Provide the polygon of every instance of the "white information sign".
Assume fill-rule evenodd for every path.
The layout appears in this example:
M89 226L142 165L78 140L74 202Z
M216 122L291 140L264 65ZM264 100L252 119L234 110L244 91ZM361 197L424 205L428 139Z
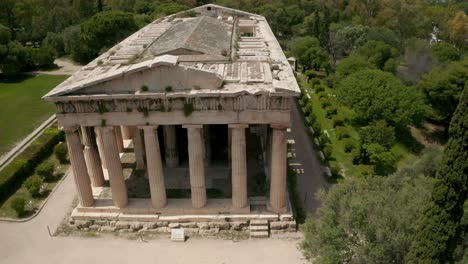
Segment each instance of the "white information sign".
M185 240L185 236L184 229L172 229L171 232L171 240L173 241L184 242Z

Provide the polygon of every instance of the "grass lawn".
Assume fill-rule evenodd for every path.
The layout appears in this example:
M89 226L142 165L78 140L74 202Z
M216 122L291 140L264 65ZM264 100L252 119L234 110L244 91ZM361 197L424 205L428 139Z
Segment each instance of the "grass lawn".
M44 121L54 113L54 107L51 103L43 102L40 98L57 85L69 77L67 76L40 75L38 76L24 76L19 80L4 82L0 82L0 126L2 130L0 133L0 156L9 151L14 144L25 137Z
M39 197L32 197L28 190L22 186L12 195L0 206L0 217L13 218L18 218L17 214L11 207L11 201L16 197L23 197L26 202L26 213L21 217L27 217L31 215L36 211L43 201L55 187L61 178L62 178L69 167L69 164L60 164L53 153L51 156L44 161L52 162L55 166L55 170L56 176L53 181L45 183L45 188L43 194Z

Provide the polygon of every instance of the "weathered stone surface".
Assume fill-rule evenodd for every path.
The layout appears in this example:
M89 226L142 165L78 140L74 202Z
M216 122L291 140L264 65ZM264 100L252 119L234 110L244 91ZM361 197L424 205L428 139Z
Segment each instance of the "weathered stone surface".
M170 222L156 222L158 227L167 227L169 223Z
M206 222L201 222L197 223L197 225L198 226L200 230L206 230L210 229L210 227L208 223Z
M199 233L199 229L197 228L183 228L184 231L186 235L192 235L197 234Z
M81 229L84 228L85 228L89 227L92 223L91 221L81 220L75 220L75 224L74 222L75 226L76 226Z
M190 228L195 228L199 227L197 225L197 223L193 222L189 222L187 223L181 223L180 226L181 227L185 229Z
M117 221L119 222L116 222L115 226L116 230L127 229L131 226L130 225L128 222L121 221Z
M155 229L157 233L170 233L171 229L172 228L166 227L157 227L159 228Z
M110 224L110 222L106 220L96 220L95 223L96 225L105 226Z
M134 230L132 231L137 231L143 228L143 224L139 222L133 222L131 223L130 224L130 229Z
M143 226L143 228L150 229L156 229L158 227L158 223L156 222L147 222L149 223L145 223Z
M199 233L201 235L208 236L212 236L218 234L220 230L218 229L220 228L211 228L208 230L200 230Z
M273 230L279 230L287 228L288 224L284 222L278 221L276 222L270 222L270 229Z
M170 228L179 228L180 227L180 223L169 223L168 226Z
M95 224L93 226L92 224L89 228L90 231L98 231L100 228L100 226Z
M228 230L230 228L230 224L227 222L212 222L210 223L209 224L210 228L218 228L224 230Z

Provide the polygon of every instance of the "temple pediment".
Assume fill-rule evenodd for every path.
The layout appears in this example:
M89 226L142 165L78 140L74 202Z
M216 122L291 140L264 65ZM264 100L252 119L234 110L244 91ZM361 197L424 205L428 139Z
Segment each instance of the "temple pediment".
M168 55L164 55L146 61L124 67L115 68L115 67L110 68L105 72L95 72L95 76L85 79L81 82L76 83L64 91L48 95L57 96L69 95L124 94L133 94L139 92L164 93L172 92L207 89L219 89L223 84L222 76L210 71L184 65L178 65L178 56Z

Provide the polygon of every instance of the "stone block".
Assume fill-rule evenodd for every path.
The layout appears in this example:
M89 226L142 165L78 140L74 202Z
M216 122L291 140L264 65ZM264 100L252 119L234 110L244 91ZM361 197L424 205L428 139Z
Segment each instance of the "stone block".
M170 222L162 222L158 221L160 222L156 222L158 227L167 227L169 223Z
M211 236L215 235L219 233L219 228L212 228L208 230L200 230L199 233L201 235L207 236Z
M131 222L130 225L130 229L134 230L132 231L137 231L143 228L143 224L139 222Z
M92 224L91 221L83 220L75 220L75 226L81 229L89 227Z
M231 230L240 231L242 230L242 228L247 226L248 225L247 222L232 222L230 224L231 226Z
M210 224L209 222L209 227L212 228L218 228L222 230L228 230L230 228L230 224L227 222L211 222Z
M197 223L195 222L190 222L186 223L181 223L180 226L181 227L185 229L190 228L196 228L198 229Z
M166 227L159 227L154 230L158 233L170 233L171 229L172 228Z
M256 220L251 220L250 223L250 225L266 225L268 224L268 220L258 219L254 219Z
M206 222L200 222L198 223L197 224L198 228L201 230L206 230L210 229L210 227L208 223Z
M89 228L90 231L98 231L100 228L100 226L95 224L93 226L92 224Z
M128 222L124 221L117 221L115 225L115 229L118 230L127 229L131 226L130 225Z
M283 221L293 221L294 219L293 215L287 214L282 214L284 215L280 215L280 220Z
M179 228L180 227L180 223L169 223L168 226L170 228Z
M105 220L97 220L96 219L95 224L102 226L106 226L110 224L109 221Z
M270 229L273 230L279 230L287 228L288 225L284 222L280 221L276 221L274 222L270 222Z
M198 228L183 228L183 229L185 233L185 234L190 235L198 234L199 230Z
M143 226L143 228L150 229L156 229L158 227L158 223L154 222L147 222L149 223L144 223Z

